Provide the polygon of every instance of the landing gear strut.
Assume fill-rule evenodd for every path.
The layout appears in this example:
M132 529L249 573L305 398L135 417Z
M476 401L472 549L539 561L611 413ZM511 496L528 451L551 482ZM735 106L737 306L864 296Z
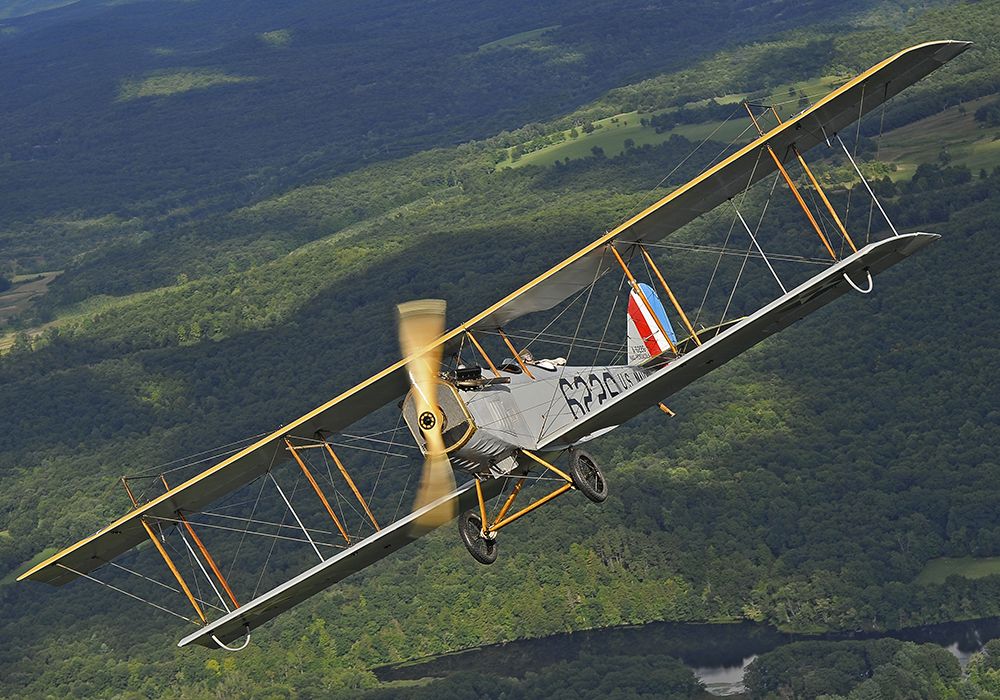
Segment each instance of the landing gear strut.
M586 451L571 449L569 453L569 474L565 473L540 457L526 450L521 452L561 478L565 482L553 491L511 515L507 515L525 481L525 477L521 477L491 524L488 518L481 483L476 481L478 508L473 508L460 515L458 522L461 539L472 556L482 564L491 564L496 560L498 552L496 538L499 529L573 488L579 490L590 500L596 503L606 501L608 494L608 487L601 471L593 457Z

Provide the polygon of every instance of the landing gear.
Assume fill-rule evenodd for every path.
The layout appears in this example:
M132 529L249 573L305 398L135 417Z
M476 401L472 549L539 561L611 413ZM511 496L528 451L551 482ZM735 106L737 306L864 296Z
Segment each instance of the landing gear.
M491 564L496 560L498 552L496 538L500 529L562 494L574 488L580 491L590 500L597 503L605 501L608 496L608 486L594 458L588 453L581 450L569 449L569 472L564 472L530 451L522 449L520 453L530 458L558 477L563 483L550 493L538 499L514 513L508 514L525 481L525 476L520 477L493 521L489 522L481 482L477 480L475 484L478 506L463 513L458 520L459 531L464 544L475 559L484 564Z
M594 458L587 452L580 450L570 450L570 473L574 486L589 499L596 503L604 502L608 496L608 487L603 475Z
M472 556L482 564L492 564L498 556L498 550L495 532L485 536L482 519L477 509L470 509L461 515L458 522L461 539Z

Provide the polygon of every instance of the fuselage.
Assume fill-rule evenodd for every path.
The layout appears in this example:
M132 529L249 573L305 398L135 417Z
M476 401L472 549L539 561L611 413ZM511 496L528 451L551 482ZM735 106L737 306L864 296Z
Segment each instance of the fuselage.
M599 410L610 401L628 391L653 373L653 369L626 365L568 366L542 362L527 366L532 376L528 376L518 367L506 365L501 369L499 381L479 386L463 386L461 382L443 382L439 386L439 407L444 418L446 443L453 467L475 474L505 475L516 466L518 452L523 449L536 450L546 442L546 436L559 431ZM404 403L404 415L419 445L424 448L419 429L415 430L415 417L409 396ZM588 436L576 442L583 442L595 436Z

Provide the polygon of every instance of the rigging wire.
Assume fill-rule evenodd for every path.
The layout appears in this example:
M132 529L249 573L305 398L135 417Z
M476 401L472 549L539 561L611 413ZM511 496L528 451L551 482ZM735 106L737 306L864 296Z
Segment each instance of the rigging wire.
M516 331L506 331L507 336L512 339L523 340L529 338L539 339L546 343L567 347L569 347L574 339L573 336L551 333L535 333L532 331L525 331L523 334ZM579 347L586 349L599 349L614 352L620 348L621 343L613 343L609 342L601 343L598 339L584 338L575 338Z
M881 140L882 140L886 107L886 103L883 101L880 119L879 134L876 143L875 161L878 162L880 157ZM876 202L873 196L869 209L866 237L866 245L870 242L874 208Z
M127 573L150 582L175 593L179 595L184 593L179 589L140 573L129 568L108 560L104 560L104 562ZM222 609L196 596L196 600L205 606L214 608L222 613Z
M719 322L720 326L724 321L733 301L739 283L755 243L752 240L747 249L747 253L743 260L733 287L726 304ZM775 173L775 177L771 188L762 210L755 231L759 233L770 202L772 198L780 177L780 173Z
M592 286L579 291L570 303L538 333L538 337L545 333L553 325L586 293L588 293L588 300L589 296L588 290L593 288ZM529 348L538 338L534 338L526 344L524 349ZM491 331L485 331L486 333L490 333L499 336L499 333ZM508 336L513 337L509 332ZM598 271L601 269L598 266Z
M256 598L259 589L275 547L277 543L277 539L273 539L269 548L268 553L262 566L251 598ZM298 485L299 479L297 478L293 485L292 495L294 495ZM288 510L288 508L282 514L281 522L283 526ZM270 469L266 476L271 476ZM272 482L277 484L272 475ZM317 546L313 542L313 547ZM312 543L311 538L309 543Z
M703 311L714 281L722 261L722 253L717 260L704 293L703 298L696 314L694 323L697 324ZM747 184L741 196L740 204L745 203L749 190L753 182L753 178L763 153L763 148L758 149L756 159ZM727 248L736 224L739 213L738 207L736 210L737 216L733 218L732 222L723 244L723 248Z
M193 581L195 587L196 599L201 600L205 597L202 592L200 583L192 561L190 556L194 553L189 551L187 557L188 561L189 573ZM177 550L171 546L171 549L176 553Z
M747 253L741 249L685 243L643 243L647 247L670 249L686 252L708 253L744 257ZM776 253L770 253L769 258L786 262L793 262L814 265L821 265L826 267L836 264L829 258L815 258L790 254ZM751 257L761 257L755 252L751 251Z
M617 292L614 297L613 303L603 330L599 345L603 345L605 343L606 337L610 324L615 312L626 278L626 277L623 271L620 281ZM596 366L600 350L596 350L591 366Z
M602 272L607 254L606 248L601 252L601 257L595 269L594 277L588 286L586 298L572 338L567 351L566 362L559 368L559 377L561 381L565 373L565 368L571 356L592 297L592 293ZM539 438L544 434L545 426L552 407L556 399L560 386L559 382L553 382L553 388L539 430ZM553 324L549 323L543 330L547 329Z
M147 600L137 595L100 580L85 573L76 570L60 562L56 562L55 566L65 569L81 577L92 581L143 603L193 624L197 624L194 620L181 614L162 606Z
M201 511L198 516L207 516L229 520L235 520L241 522L248 522L252 524L277 528L280 533L280 528L293 529L298 530L297 526L278 523L271 521L253 519L230 515L226 515L207 511ZM332 531L314 527L310 527L309 532L324 535L336 536L339 534ZM196 525L208 527L213 527L212 523L205 523L201 521L190 521L192 525ZM237 532L243 532L240 529L224 528L225 529ZM269 534L267 533L256 533L252 531L248 534Z
M201 527L242 534L254 535L277 540L309 544L307 539L274 533L269 533L256 530L247 530L199 521L192 521L192 523ZM346 545L313 539L316 544L338 549L345 549ZM277 525L260 521L252 522L283 528L289 528L301 531L298 527L291 525ZM336 536L338 534L309 527L309 531ZM155 519L176 523L181 521L158 515Z
M860 140L860 136L861 120L863 116L863 110L865 91L868 83L862 83L861 90L861 98L859 104L859 110L858 117L856 121L856 129L853 155L848 154L851 159L857 155L857 151ZM848 196L845 214L845 221L849 221L850 212L854 187L848 188Z
M216 458L230 455L240 451L240 447L225 451L217 452L217 451L257 440L269 434L265 431L256 435L244 438L222 445L213 447L172 460L163 463L133 475L125 475L129 480L136 479L158 478L163 475L178 471ZM167 470L163 468L179 462L185 463ZM188 462L186 460L208 454L200 459Z
M407 475L397 506L393 516L393 522L395 522L398 516L398 513L400 509L410 481L413 474L412 470Z
M650 195L658 189L671 177L692 157L722 129L738 112L740 108L736 107L733 112L692 150L666 175L653 187L639 196L637 203L632 209L626 218L630 218L641 210L644 201L648 199ZM734 143L730 142L727 149Z
M373 500L389 455L386 455L383 459L377 474L368 499L369 501ZM396 433L399 431L402 420L402 411L399 411L397 418L396 426L392 432L392 436L391 440L395 440Z
M237 548L232 562L227 573L227 577L231 576L236 564L244 542L247 533L244 531ZM261 480L261 486L257 498L251 511L250 518L254 516L257 508L259 504L266 480L263 475L257 478ZM268 473L273 466L274 460L278 451L275 449L270 463L268 467ZM246 529L249 530L249 522Z

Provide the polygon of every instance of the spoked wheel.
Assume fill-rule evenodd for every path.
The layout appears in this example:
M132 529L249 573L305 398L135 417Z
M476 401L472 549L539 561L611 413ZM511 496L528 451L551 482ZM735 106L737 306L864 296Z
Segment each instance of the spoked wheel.
M461 515L458 520L461 539L473 557L482 564L492 564L498 556L498 550L495 538L484 537L482 533L483 526L481 517L478 509L470 509Z
M580 450L572 450L570 454L570 475L576 488L592 501L598 503L605 501L608 496L608 487L603 475L594 458L587 452Z

